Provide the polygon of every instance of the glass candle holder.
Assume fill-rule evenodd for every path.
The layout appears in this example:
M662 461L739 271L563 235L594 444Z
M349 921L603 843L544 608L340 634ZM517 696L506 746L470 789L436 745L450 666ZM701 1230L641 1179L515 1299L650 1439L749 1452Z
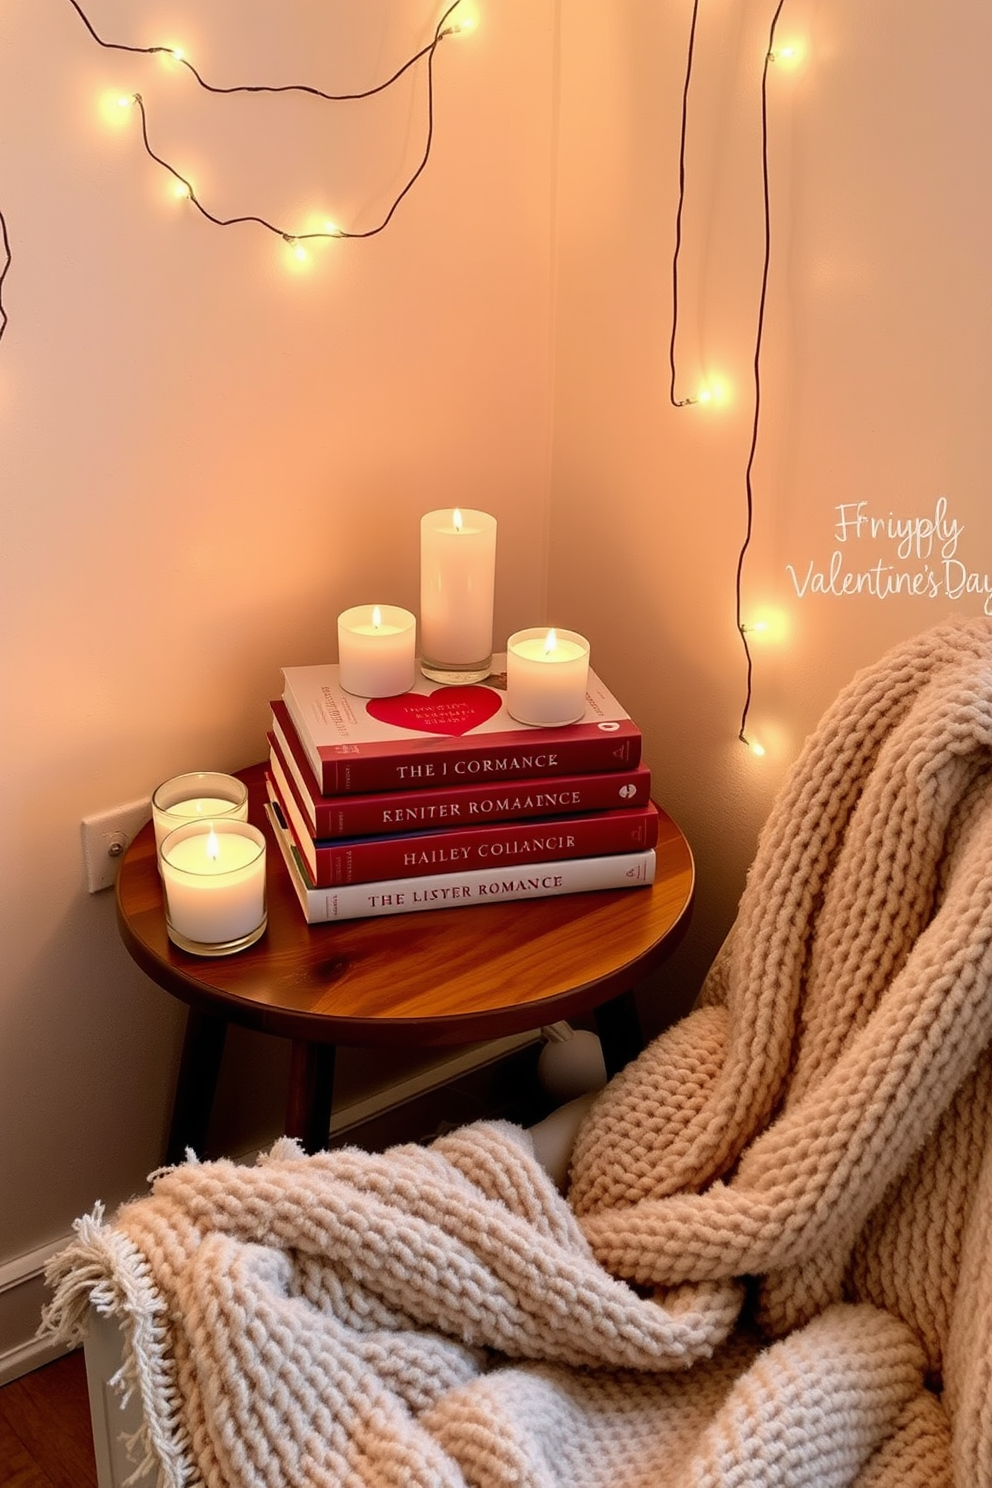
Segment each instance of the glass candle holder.
M542 628L532 628L511 634L507 646L507 683L506 708L512 717L522 723L547 727L559 726L577 722L585 714L590 648L587 639L574 631Z
M248 820L248 792L244 782L230 775L213 772L192 772L169 779L157 787L152 796L152 812L157 852L161 851L163 841L170 832L191 821Z
M430 512L421 518L421 599L420 616L421 670L428 679L450 684L466 684L480 681L489 675L491 667L497 522L494 517L481 511L456 509Z
M219 819L212 822L191 821L169 833L163 841L159 856L169 939L180 948L196 955L214 957L232 954L255 943L266 930L266 844L262 831L244 821Z

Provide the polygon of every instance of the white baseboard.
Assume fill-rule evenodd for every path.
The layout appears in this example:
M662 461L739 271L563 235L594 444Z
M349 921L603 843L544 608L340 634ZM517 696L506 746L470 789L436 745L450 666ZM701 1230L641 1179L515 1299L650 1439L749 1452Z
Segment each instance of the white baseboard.
M71 1235L66 1236L0 1265L0 1387L64 1354L64 1347L36 1337L43 1307L50 1299L50 1293L44 1281L44 1268L50 1258L69 1243Z

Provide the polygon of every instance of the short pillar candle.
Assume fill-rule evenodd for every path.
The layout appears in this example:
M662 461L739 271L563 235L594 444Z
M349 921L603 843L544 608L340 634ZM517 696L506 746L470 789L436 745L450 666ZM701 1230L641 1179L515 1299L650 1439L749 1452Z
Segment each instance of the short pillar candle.
M338 617L339 676L342 688L352 694L369 698L395 696L411 690L415 677L416 619L410 611L395 606L361 605L344 610Z
M263 832L246 822L220 820L210 823L196 820L174 830L163 840L159 860L166 910L167 930L170 940L183 949L202 956L225 956L255 943L266 929L266 850Z
M589 642L582 636L572 631L541 628L532 628L513 633L507 644L507 710L517 722L546 727L560 726L578 721L585 713L590 651Z
M489 675L492 649L497 522L493 516L475 509L432 510L421 518L421 669L430 679L455 684L479 681Z
M166 835L190 821L211 821L226 819L245 821L248 815L248 791L243 781L231 775L214 772L188 772L165 781L156 788L152 796L152 810L156 847L159 852Z

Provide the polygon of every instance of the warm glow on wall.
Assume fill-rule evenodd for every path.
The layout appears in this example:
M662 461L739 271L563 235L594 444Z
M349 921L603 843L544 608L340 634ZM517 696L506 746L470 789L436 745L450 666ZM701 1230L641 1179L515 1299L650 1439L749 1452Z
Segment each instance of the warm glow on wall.
M802 38L792 37L785 41L775 44L774 49L769 52L769 58L779 70L797 71L804 66L808 53L808 45Z
M330 94L309 84L251 85L218 86L203 78L179 44L135 45L108 41L99 34L78 0L67 0L94 42L104 49L131 54L158 57L168 69L188 72L202 89L215 94L281 94L296 93L330 103L359 101L387 91L420 62L426 71L427 111L424 148L418 163L381 220L367 229L346 229L323 213L304 229L282 226L250 212L226 218L217 217L199 198L192 182L184 173L156 152L151 143L146 107L140 92L103 91L96 108L105 125L119 129L133 124L137 113L144 152L171 178L171 195L192 205L205 220L220 227L248 224L259 226L281 239L288 249L287 262L297 270L310 264L309 243L334 239L367 239L383 231L426 167L430 156L434 129L434 64L436 51L443 39L473 33L479 21L469 0L453 0L442 13L430 40L383 81L367 89L345 94ZM0 341L4 336L9 319L4 302L4 286L12 263L8 222L0 206Z
M766 647L784 644L789 639L791 631L791 619L786 611L777 607L765 607L757 606L744 628L756 643Z

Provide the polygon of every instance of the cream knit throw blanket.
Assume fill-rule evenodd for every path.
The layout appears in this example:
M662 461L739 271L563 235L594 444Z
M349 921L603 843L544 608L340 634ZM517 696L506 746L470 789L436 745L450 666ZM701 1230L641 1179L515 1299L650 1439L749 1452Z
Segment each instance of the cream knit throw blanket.
M992 1488L992 621L952 621L894 650L855 678L810 737L765 827L733 930L694 1013L661 1036L599 1096L579 1133L567 1201L536 1164L527 1134L505 1124L480 1122L424 1147L305 1156L283 1141L253 1167L191 1161L155 1176L151 1192L105 1222L98 1206L49 1270L55 1295L44 1326L67 1342L79 1338L88 1303L121 1319L126 1349L122 1385L140 1391L145 1423L140 1444L165 1488L456 1488L941 1488Z

